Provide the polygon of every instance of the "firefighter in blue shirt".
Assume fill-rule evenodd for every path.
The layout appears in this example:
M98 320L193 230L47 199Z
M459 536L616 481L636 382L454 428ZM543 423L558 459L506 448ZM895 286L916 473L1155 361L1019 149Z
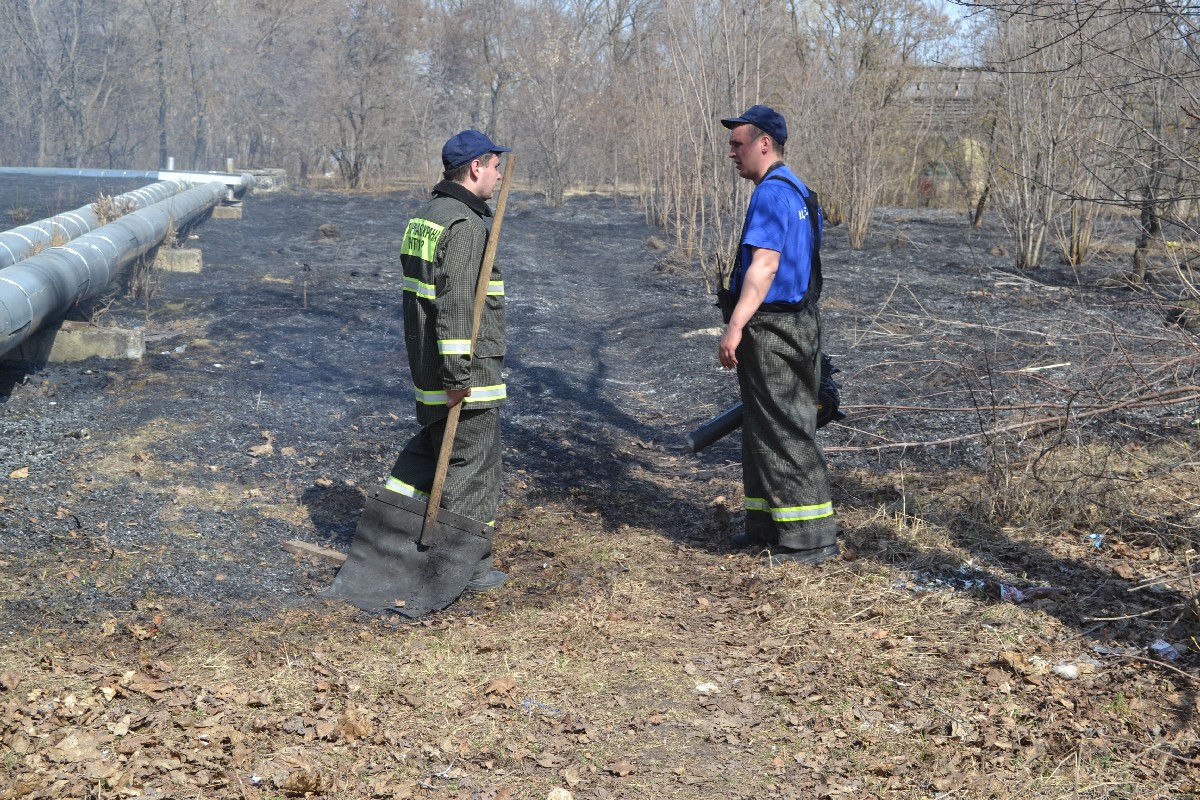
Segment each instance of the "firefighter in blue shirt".
M755 183L728 289L728 326L719 344L718 357L723 367L737 370L744 410L743 451L746 527L732 538L734 546L762 548L771 563L789 561L816 564L839 555L836 539L840 527L834 515L826 462L816 440L821 328L818 304L821 286L819 252L821 228L819 210L809 189L782 163L788 128L782 115L765 105L755 105L739 116L720 120L729 131L729 154L740 176Z

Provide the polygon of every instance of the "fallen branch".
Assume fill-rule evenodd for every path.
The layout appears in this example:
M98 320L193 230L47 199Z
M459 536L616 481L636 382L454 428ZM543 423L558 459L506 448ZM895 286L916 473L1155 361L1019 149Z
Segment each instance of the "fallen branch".
M1185 605L1181 603L1177 603L1162 607L1158 607L1135 613L1109 617L1081 616L1080 619L1084 622L1106 622L1123 621L1135 619L1143 619L1165 611L1170 611Z
M1200 766L1200 760L1195 759L1184 756L1169 749L1167 742L1157 742L1153 744L1148 744L1123 737L1117 737L1109 737L1111 741L1138 747L1142 749L1141 755L1149 755L1158 753L1183 763Z
M348 557L343 553L298 540L288 540L283 543L283 549L294 554L312 556L339 565L343 564Z
M888 450L947 445L980 439L1018 430L1033 428L1055 429L1065 427L1070 420L1091 418L1133 407L1167 405L1200 400L1200 386L1187 385L1138 397L1127 401L1094 408L1090 410L1074 414L1064 414L1001 426L988 430L930 441L900 442L869 446L835 446L823 448L825 452L879 452ZM1190 392L1181 398L1173 396Z
M1193 675L1166 662L1159 660L1137 655L1127 654L1120 654L1119 657L1152 665L1169 670L1194 683L1200 683L1200 679Z

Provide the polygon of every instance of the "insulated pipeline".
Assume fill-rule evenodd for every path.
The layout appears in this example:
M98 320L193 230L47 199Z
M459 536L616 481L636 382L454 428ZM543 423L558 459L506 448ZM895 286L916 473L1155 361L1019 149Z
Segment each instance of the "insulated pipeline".
M192 184L205 184L217 181L222 183L226 189L225 199L231 201L241 197L246 191L254 186L255 182L253 175L246 173L193 172L169 170L147 171L21 167L0 167L0 175L17 174L50 177L120 179L131 179L161 181L177 180Z
M51 245L56 241L66 243L101 226L91 203L72 211L68 211L0 233L0 269L6 268ZM190 186L180 179L159 182L113 197L114 205L118 208L141 209L184 191Z
M215 181L191 189L133 212L61 246L48 249L0 272L0 355L17 346L47 321L59 318L79 302L96 297L104 292L111 280L137 259L162 242L172 228L183 229L221 202L226 192L226 184Z

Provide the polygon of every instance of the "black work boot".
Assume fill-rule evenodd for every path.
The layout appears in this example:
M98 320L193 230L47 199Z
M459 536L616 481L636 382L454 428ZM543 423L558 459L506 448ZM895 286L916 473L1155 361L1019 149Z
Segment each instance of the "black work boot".
M800 563L815 566L839 556L841 551L835 542L834 544L816 548L798 550L776 546L772 546L765 557L768 566L778 566L784 563Z
M752 535L744 531L740 531L732 535L730 542L732 547L738 549L755 546L762 546L766 543L760 538Z
M481 593L490 591L501 587L506 581L508 577L506 573L498 570L489 570L479 575L471 577L464 589L469 592Z

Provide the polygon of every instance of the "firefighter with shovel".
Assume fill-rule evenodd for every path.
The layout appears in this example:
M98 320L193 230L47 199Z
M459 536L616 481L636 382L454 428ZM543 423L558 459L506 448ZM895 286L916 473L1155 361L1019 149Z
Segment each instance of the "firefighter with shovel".
M369 612L392 610L413 618L445 607L466 591L487 591L503 585L507 575L493 568L492 537L499 497L501 460L499 406L507 394L501 375L505 350L504 284L494 261L513 165L510 154L501 173L502 154L512 152L477 130L465 130L448 139L442 150L443 180L434 187L431 198L408 223L401 248L405 340L414 387L417 421L422 427L402 449L383 488L370 492L346 561L325 597L343 599ZM494 215L487 203L498 191L499 197Z

